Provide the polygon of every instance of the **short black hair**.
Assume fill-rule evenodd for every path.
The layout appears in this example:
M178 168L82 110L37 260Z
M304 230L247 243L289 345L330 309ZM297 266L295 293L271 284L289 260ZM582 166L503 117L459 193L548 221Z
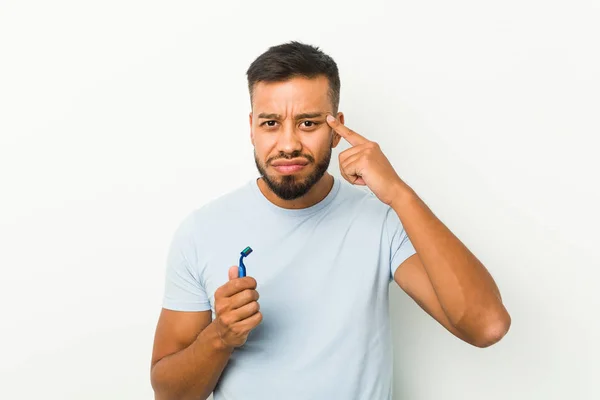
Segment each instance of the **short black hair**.
M254 85L260 82L283 82L296 77L314 78L320 76L325 76L329 82L329 95L335 113L337 112L340 98L340 81L338 67L334 60L317 47L294 41L271 47L252 62L247 72L248 86L252 103Z

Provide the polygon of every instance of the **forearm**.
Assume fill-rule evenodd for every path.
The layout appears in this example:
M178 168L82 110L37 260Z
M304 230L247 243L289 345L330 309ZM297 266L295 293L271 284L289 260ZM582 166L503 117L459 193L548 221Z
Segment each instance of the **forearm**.
M450 322L460 331L472 337L491 336L495 334L486 332L491 329L502 330L500 326L504 326L510 322L510 318L502 303L499 291L492 277L484 266L450 230L438 219L421 199L406 185L400 186L392 206L398 215L425 268L440 303Z
M218 335L214 322L206 327L192 344L183 350L163 358L154 365L151 372L151 378L156 400L186 399L195 400L208 398L214 389L222 372L229 361L232 349L225 347Z

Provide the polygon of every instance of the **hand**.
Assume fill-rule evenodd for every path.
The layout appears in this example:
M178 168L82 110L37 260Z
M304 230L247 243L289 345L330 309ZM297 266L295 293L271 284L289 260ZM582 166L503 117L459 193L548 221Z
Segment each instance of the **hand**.
M339 157L340 169L342 175L349 183L359 185L366 186L385 204L390 205L398 195L399 188L406 186L400 178L382 151L377 143L368 140L345 126L331 115L328 115L327 122L334 131L350 143L352 147L340 153Z
M229 269L229 281L215 291L215 307L216 317L215 321L218 333L224 345L228 348L232 348L242 346L246 341L249 333L253 329L262 321L262 315L259 311L259 305L257 301L259 296L256 290L257 283L254 278L248 277L238 278L238 267L234 266Z

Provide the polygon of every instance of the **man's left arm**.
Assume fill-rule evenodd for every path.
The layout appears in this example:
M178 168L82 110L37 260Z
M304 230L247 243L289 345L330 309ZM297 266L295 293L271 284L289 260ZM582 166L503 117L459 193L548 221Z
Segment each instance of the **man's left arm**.
M391 205L398 216L417 253L410 257L399 266L394 275L395 282L427 312L456 336L478 347L487 347L499 341L506 333L510 327L511 319L503 304L498 288L492 277L484 266L454 234L440 221L420 198L406 185L400 183Z
M497 286L486 268L467 248L433 213L410 187L402 181L385 156L378 145L346 127L336 118L329 116L326 120L336 133L348 141L353 146L339 154L340 169L342 176L352 184L366 186L384 203L390 206L398 216L417 253L402 263L394 274L394 280L427 312L456 336L478 347L487 347L499 341L507 332L511 323L511 318L504 306Z

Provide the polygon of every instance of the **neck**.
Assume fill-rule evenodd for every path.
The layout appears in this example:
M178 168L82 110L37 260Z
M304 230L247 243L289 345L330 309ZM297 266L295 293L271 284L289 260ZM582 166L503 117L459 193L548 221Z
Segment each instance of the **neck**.
M273 193L261 177L259 178L258 183L259 188L263 195L271 202L277 206L288 209L301 209L310 207L322 201L330 192L333 186L334 180L333 176L326 172L321 179L302 197L292 200L283 200Z

